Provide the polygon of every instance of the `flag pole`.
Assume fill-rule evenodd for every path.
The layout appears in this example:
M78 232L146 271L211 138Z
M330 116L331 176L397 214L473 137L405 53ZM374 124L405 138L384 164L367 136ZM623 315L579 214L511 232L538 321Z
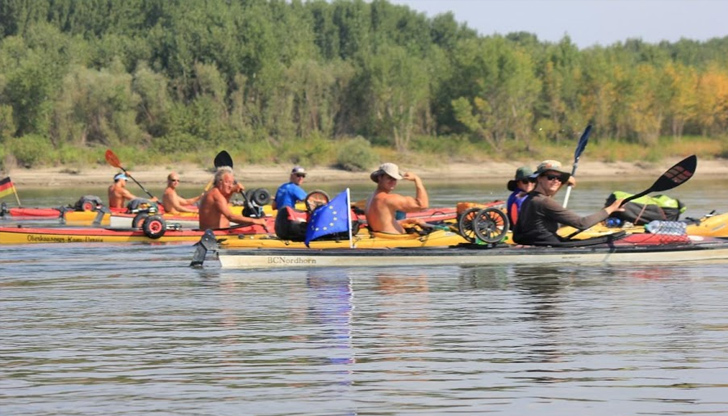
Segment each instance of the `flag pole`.
M22 206L20 201L19 198L17 191L13 183L12 188L12 189L19 207L21 207Z
M347 224L348 234L350 249L355 248L353 247L352 228L351 210L350 195L350 188L346 188L346 194L347 220Z

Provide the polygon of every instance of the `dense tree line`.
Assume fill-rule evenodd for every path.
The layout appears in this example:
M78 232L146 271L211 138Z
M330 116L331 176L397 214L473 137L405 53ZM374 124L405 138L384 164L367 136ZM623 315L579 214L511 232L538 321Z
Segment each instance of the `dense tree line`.
M50 154L59 162L72 149L100 146L131 146L158 152L191 152L203 146L244 148L251 161L315 160L315 153L336 142L360 136L373 144L406 152L418 138L428 137L445 146L467 141L496 151L513 142L527 149L533 138L556 141L579 134L587 123L595 123L595 138L614 138L651 146L660 136L725 135L728 130L728 37L704 42L685 40L673 43L648 44L638 40L579 50L567 36L557 43L542 42L530 33L512 33L505 36L481 36L446 13L432 18L384 0L285 1L277 0L6 0L0 3L0 135L4 151L27 165Z

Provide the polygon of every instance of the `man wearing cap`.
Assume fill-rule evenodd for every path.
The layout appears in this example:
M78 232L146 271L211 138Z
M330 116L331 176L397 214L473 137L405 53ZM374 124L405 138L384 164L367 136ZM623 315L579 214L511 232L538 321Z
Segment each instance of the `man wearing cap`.
M305 200L307 193L301 186L306 176L306 172L304 168L296 165L291 171L288 182L283 184L278 188L272 205L273 209L281 210L283 207L289 206L295 209L296 202Z
M175 189L179 185L180 181L179 175L175 172L171 172L167 178L167 186L163 194L163 206L166 213L175 214L182 212L197 212L196 209L187 208L187 206L195 204L203 195L187 199L180 197Z
M620 206L623 200L618 200L594 214L583 217L565 208L553 198L564 183L575 185L574 179L562 166L560 162L553 160L547 160L538 165L536 172L530 177L536 180L536 185L522 204L518 220L513 230L513 239L517 244L547 246L557 246L568 240L557 234L559 224L568 225L581 230L587 229L604 220L613 212L623 210Z
M367 201L365 212L368 224L372 231L393 234L404 234L405 230L397 219L396 211L408 213L420 211L428 208L429 204L428 194L419 176L411 172L401 173L397 165L393 163L384 163L375 171L370 174L370 179L377 184L377 188ZM413 197L400 195L392 192L397 185L397 181L403 179L414 182L417 196Z
M294 166L290 173L289 181L283 184L277 189L275 197L272 203L272 208L277 210L275 225L275 231L277 236L282 239L291 240L301 240L305 238L305 223L294 223L289 218L289 213L287 207L294 209L298 201L305 201L307 193L301 186L307 174L304 168L299 166Z
M506 204L507 214L512 228L516 224L521 207L523 202L535 186L535 179L531 178L533 171L528 166L521 166L516 171L515 178L507 182L507 189L512 192L507 199Z
M137 198L126 187L126 183L128 178L125 173L119 173L114 176L114 184L108 187L108 192L109 208L124 208L126 202ZM157 198L155 197L149 201L157 202Z
M262 218L252 218L232 213L229 206L230 200L232 196L235 192L241 192L244 188L235 181L232 168L225 166L217 168L214 179L212 188L202 196L199 212L199 228L203 230L210 229L220 229L229 228L231 221L241 225L255 225L266 226L266 220Z

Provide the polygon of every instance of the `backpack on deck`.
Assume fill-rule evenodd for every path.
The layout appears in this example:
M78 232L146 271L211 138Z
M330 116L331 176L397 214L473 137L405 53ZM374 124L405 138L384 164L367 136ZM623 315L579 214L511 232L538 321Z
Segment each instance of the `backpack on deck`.
M143 198L136 198L129 201L127 205L127 213L137 213L141 211L152 213L159 212L158 204L147 199Z
M680 214L685 213L686 207L678 200L665 195L659 195L651 196L647 195L628 202L623 206L625 212L615 212L610 215L610 218L617 218L624 222L629 222L635 225L643 225L655 220L668 221L678 221ZM625 192L615 191L606 200L605 207L610 205L617 199L624 199L633 195Z

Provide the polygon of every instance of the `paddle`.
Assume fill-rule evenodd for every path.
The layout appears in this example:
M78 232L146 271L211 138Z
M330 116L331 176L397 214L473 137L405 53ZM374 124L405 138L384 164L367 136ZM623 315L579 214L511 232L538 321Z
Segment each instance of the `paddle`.
M659 192L672 189L688 181L693 175L696 169L697 163L697 158L695 154L684 159L673 166L660 176L651 187L639 193L624 199L620 205L621 206L632 200L639 198L653 192ZM578 230L566 238L570 239L585 230Z
M571 176L574 176L578 165L579 159L587 144L589 135L593 126L589 125L586 128L579 141L574 155L574 161L572 169ZM572 186L568 184L563 205L565 209L567 206L572 187Z
M214 165L216 169L224 166L228 166L233 169L233 161L231 155L227 151L223 150L216 155L214 159ZM212 180L205 186L204 191L209 191L213 184Z
M214 166L217 168L224 166L228 166L232 168L234 167L233 165L233 161L230 154L226 151L225 150L221 151L215 156L214 161Z
M150 198L154 199L155 197L146 189L134 178L133 178L121 164L118 158L112 150L108 149L105 154L105 158L108 163L112 166L116 168L120 169L140 187Z
M695 154L684 159L669 169L660 177L656 181L651 187L639 193L624 199L621 206L630 201L641 197L653 192L658 192L672 189L688 181L693 175L696 169L697 163L697 158Z

